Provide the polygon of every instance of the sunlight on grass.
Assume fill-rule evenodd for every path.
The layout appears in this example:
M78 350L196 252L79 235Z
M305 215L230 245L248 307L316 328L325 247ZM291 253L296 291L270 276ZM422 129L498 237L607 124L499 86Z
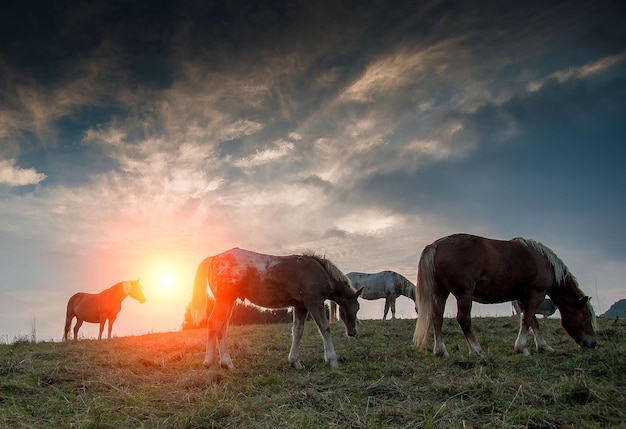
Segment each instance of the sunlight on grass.
M363 321L358 338L345 338L341 324L332 325L332 333L341 365L333 371L324 365L321 341L314 322L307 322L301 348L303 370L292 369L287 363L291 324L230 326L231 352L238 365L236 371L207 370L202 366L206 336L205 329L117 338L107 341L89 340L65 343L21 343L0 346L0 427L74 427L97 428L140 427L152 428L249 427L309 428L456 427L620 427L626 419L626 325L603 320L598 335L602 346L596 350L581 350L563 332L556 320L540 321L549 342L556 348L553 354L525 356L512 354L518 325L514 318L477 318L474 322L477 335L488 346L487 358L470 357L456 321L447 319L444 328L451 355L449 359L436 358L431 352L417 352L411 342L415 320Z

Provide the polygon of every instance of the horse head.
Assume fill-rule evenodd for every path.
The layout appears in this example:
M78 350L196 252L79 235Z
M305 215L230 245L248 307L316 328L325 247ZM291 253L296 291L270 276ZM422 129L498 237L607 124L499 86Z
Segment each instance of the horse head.
M124 291L130 296L137 300L138 302L143 303L147 300L143 293L141 285L139 279L136 280L130 280L126 282L123 282L124 287Z
M596 317L588 296L583 296L571 304L567 305L561 305L559 308L561 315L561 324L570 337L578 344L582 347L587 348L595 348L597 344L595 331L596 323Z
M363 287L355 291L348 285L353 293L353 295L339 306L339 314L341 319L345 326L347 335L353 337L357 335L357 314L360 308L358 298L363 294Z

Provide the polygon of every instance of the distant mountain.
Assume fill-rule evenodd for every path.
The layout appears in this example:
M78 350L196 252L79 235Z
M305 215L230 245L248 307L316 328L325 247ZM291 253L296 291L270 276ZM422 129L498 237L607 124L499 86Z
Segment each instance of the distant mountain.
M600 317L610 318L614 319L615 318L626 318L626 299L622 299L611 305L611 307Z

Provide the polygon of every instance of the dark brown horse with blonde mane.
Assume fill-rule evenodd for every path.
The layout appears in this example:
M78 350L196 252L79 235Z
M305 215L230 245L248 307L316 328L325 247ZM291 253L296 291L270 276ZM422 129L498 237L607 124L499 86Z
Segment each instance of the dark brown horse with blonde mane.
M595 325L595 314L587 296L579 289L576 279L552 250L540 243L529 239L517 238L507 241L496 240L465 234L455 234L438 240L424 248L420 258L418 268L418 306L419 314L413 338L415 344L420 350L426 346L431 324L434 329L434 354L441 356L448 356L442 335L443 314L446 301L450 293L457 299L457 320L467 340L470 355L475 353L482 356L482 350L472 328L470 315L473 300L480 303L497 303L518 300L523 310L520 329L514 348L515 352L530 354L527 345L528 329L533 330L537 352L552 351L541 334L535 312L547 293L560 311L562 326L575 342L583 347L592 348L596 346Z
M292 344L288 359L289 363L296 368L302 367L297 354L307 315L311 314L317 325L324 342L325 360L331 367L337 367L337 358L331 338L329 321L326 315L324 301L328 299L337 303L340 308L340 315L345 325L347 335L356 336L356 316L359 308L358 297L360 292L353 289L348 278L344 276L338 268L328 260L312 254L284 256L271 256L236 248L201 261L197 271L190 309L196 324L206 315L207 301L207 280L215 302L207 323L208 332L206 354L204 365L209 368L216 364L215 353L217 344L220 352L219 366L230 369L234 368L226 343L226 331L236 299L246 299L260 307L273 308L293 307Z
M129 295L141 303L144 303L146 299L143 293L139 280L131 280L118 283L111 287L97 294L93 294L80 292L73 295L69 300L67 305L66 320L63 341L69 339L71 324L74 316L77 320L74 330L74 338L76 341L78 332L83 322L96 323L100 324L98 340L101 339L105 323L108 319L108 339L111 338L112 327L121 309L121 303Z

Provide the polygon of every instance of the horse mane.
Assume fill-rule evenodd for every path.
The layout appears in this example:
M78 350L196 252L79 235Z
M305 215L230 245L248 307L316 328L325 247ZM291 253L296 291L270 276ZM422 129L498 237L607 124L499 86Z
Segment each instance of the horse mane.
M400 283L405 290L405 292L407 288L410 290L409 293L412 293L415 297L416 291L417 293L415 284L408 279L402 275L396 272L392 271L388 271L394 279Z
M530 248L540 253L548 262L552 267L554 272L556 283L559 285L563 285L567 277L573 279L575 284L577 284L576 280L563 261L549 248L543 244L534 240L518 237L513 240L518 241Z
M338 282L345 281L351 284L350 280L344 275L340 269L329 260L311 251L307 251L302 254L315 260L322 266L332 279Z
M415 285L408 279L404 276L396 272L392 271L388 271L396 280L400 281L403 285L408 286L414 287Z

